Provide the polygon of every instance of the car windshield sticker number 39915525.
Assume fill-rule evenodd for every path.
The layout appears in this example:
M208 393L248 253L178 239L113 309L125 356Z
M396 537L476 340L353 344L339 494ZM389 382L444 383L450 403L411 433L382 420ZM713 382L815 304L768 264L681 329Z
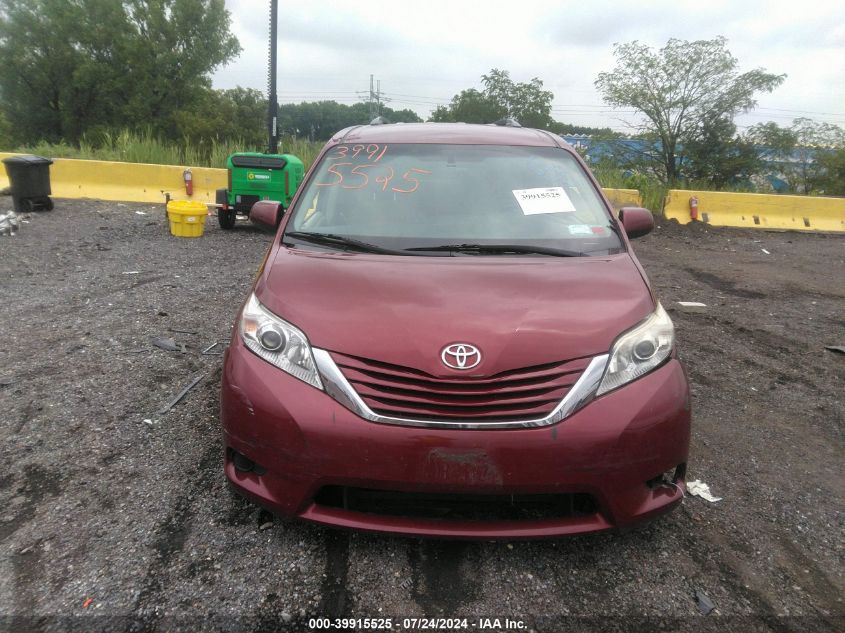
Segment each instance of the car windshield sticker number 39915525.
M516 190L512 191L524 215L572 212L576 210L570 198L562 187L548 187Z

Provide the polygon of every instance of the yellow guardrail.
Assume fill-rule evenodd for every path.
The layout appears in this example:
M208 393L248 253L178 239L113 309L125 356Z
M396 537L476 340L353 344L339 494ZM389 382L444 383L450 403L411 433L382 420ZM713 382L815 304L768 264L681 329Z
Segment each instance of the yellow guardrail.
M683 224L690 223L690 197L698 198L698 219L709 224L724 226L828 232L845 232L845 198L830 198L805 196L676 190L669 190L663 212L667 219L674 219Z
M53 196L61 198L87 198L120 201L149 202L165 202L165 193L175 200L192 200L214 204L216 189L227 187L227 173L225 169L73 159L54 159L50 174ZM677 190L670 190L663 210L666 216L687 224L690 220L689 198L694 196L698 198L699 219L713 225L833 232L845 232L845 198L837 198ZM616 209L626 206L642 206L641 194L636 190L604 188L604 193ZM193 196L186 195L183 173L186 168L192 172ZM5 170L0 170L0 187L9 186ZM16 154L0 153L0 160Z
M105 200L139 202L165 202L165 193L175 200L192 200L208 203L215 203L215 189L227 187L227 169L88 160L68 159L54 159L50 172L52 195L59 198L88 198ZM183 176L185 169L191 169L193 188L193 196L187 196ZM9 185L5 170L0 170L0 188ZM11 153L0 153L0 159L16 155Z
M603 188L604 193L615 209L619 209L627 206L642 207L642 200L640 192L635 189L621 189Z

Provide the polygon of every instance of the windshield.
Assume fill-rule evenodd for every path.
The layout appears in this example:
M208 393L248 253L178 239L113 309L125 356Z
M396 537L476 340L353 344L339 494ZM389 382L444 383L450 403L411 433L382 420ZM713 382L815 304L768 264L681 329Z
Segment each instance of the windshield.
M312 248L347 250L350 244L361 250L361 243L391 254L442 255L444 250L476 255L535 254L596 255L620 252L623 247L607 211L582 167L566 150L548 147L424 144L340 145L327 152L300 198L286 229L285 241Z

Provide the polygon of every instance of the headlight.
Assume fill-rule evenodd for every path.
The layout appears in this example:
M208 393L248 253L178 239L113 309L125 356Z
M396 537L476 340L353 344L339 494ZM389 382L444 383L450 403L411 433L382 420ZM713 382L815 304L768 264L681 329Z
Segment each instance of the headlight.
M645 374L657 367L670 355L674 344L674 326L662 306L658 303L656 310L646 321L621 336L613 346L607 368L597 392L600 395L617 388Z
M294 326L275 315L261 305L252 293L241 315L240 330L245 345L259 357L297 378L319 389L324 388L316 369L311 349L305 334Z

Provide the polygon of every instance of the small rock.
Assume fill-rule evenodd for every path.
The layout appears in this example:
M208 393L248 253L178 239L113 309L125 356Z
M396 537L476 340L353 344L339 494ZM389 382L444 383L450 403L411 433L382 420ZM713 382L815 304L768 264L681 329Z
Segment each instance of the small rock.
M675 303L677 303L681 311L686 312L694 313L701 312L706 312L707 305L701 302L689 301L679 301Z
M269 521L264 523L258 528L262 531L266 530L272 527L273 525L272 521Z
M285 611L281 613L281 617L284 622L287 623L291 622L293 618L291 614Z
M695 594L699 611L704 615L708 615L710 613L714 610L715 606L708 596L700 590L696 589Z

